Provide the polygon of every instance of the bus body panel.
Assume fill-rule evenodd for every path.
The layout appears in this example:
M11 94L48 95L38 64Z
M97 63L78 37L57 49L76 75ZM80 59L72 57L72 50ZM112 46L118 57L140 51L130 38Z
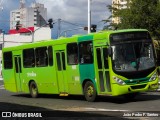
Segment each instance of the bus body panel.
M97 87L95 79L95 73L94 68L95 70L94 65L93 63L88 63L90 64L86 63L80 63L79 66L80 76L81 84L84 85L84 82L88 81L92 81L92 82L94 85L97 90ZM88 35L90 36L87 35L85 36L79 37L78 40L79 44L87 41L91 41L93 46L93 35ZM80 55L79 57L79 61L81 61ZM82 87L84 87L83 85ZM93 56L94 58L94 55ZM94 60L93 61L94 63Z
M110 69L111 65L108 63L110 63L110 59L107 52L108 52L107 49L108 49L109 41L108 34L106 33L99 33L94 36L94 56L95 54L94 58L95 62L94 62L96 77L98 91L97 91L99 95L111 95L112 93L112 89L111 86L112 88L111 80L113 79L110 79L111 75Z
M17 91L18 92L22 92L23 91L22 74L23 70L22 72L22 59L21 61L22 57L22 53L21 50L19 50L11 52L13 53L13 62L14 60L13 64L14 68L13 66L14 71L15 83L16 83Z
M6 90L13 92L18 92L17 89L16 81L14 76L16 75L14 75L15 73L13 69L11 70L5 70L5 73L4 71L2 72L4 81L4 86Z
M131 79L129 79L115 72L112 65L113 63L112 57L108 55L108 49L110 46L110 35L114 33L124 33L131 32L148 31L141 29L129 29L131 30L126 30L108 31L96 33L92 33L88 35L80 36L76 36L69 38L61 38L57 40L52 40L23 45L15 47L4 48L3 53L10 51L12 51L13 69L4 69L4 62L2 63L3 67L2 73L4 80L4 85L7 90L14 92L22 92L29 93L29 84L31 81L35 81L38 87L38 93L55 94L72 94L83 95L83 89L85 81L90 81L95 85L96 91L98 95L110 95L114 96L126 94L135 92L139 92L151 90L155 90L158 86L158 75L154 81L149 81L153 75L157 71L156 68L150 73L145 77L133 79L133 80L138 81L145 81L142 83L136 83L132 84L130 83ZM36 49L38 47L42 47L45 46L53 46L53 66L42 67L24 68L23 63L23 49L27 49L32 48ZM79 64L71 65L68 64L67 55L67 43L77 43L79 47ZM92 43L93 61L92 63L81 63L80 52L80 44L87 42ZM119 78L127 84L124 85L119 85L114 79L115 76ZM16 65L17 68L22 67L20 73L20 69L16 69ZM21 60L21 65L20 63Z
M83 91L82 88L81 81L80 80L79 65L68 65L67 68L67 73L68 87L69 91L68 89L69 93L68 91L69 94L81 95Z
M116 83L113 79L113 76L116 76L116 74L112 72L112 96L122 95L127 93L142 92L150 90L154 90L158 88L158 74L156 80L153 81L149 81L149 80L153 74L157 72L157 69L156 69L146 77L145 78L131 79L136 81L136 82L131 84L127 84L127 80L128 81L131 80L119 75L119 79L120 77L126 84L127 85L120 85Z

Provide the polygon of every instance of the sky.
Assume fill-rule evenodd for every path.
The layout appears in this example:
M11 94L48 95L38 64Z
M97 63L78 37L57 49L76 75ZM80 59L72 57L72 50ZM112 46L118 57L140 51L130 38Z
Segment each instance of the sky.
M62 32L68 29L72 29L84 26L88 26L87 25L88 0L25 0L26 2L26 6L30 6L31 3L35 1L43 4L47 9L47 14L48 19L51 18L56 22L58 18L65 22L61 22L61 32ZM98 29L102 29L104 25L104 24L102 21L102 20L107 19L110 15L111 14L107 8L106 6L109 5L111 5L112 0L91 0L91 24L96 24ZM5 29L3 30L8 31L9 29L9 19L10 11L15 9L19 8L19 0L3 0L3 10L0 11L0 29ZM54 27L52 30L52 38L56 38L57 36L57 22L56 24L55 22ZM85 33L88 31L78 30L74 30L76 31L72 31L68 32L68 36L72 35L73 34ZM73 25L70 23L73 23L77 25Z

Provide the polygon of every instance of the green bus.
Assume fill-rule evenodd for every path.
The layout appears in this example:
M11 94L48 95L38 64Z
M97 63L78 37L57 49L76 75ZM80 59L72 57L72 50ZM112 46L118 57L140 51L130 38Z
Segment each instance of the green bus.
M86 35L77 35L67 38L61 38L54 40L47 40L33 43L25 44L18 46L13 47L3 48L2 72L3 76L5 89L12 92L19 92L30 93L32 97L36 97L40 94L57 94L61 96L76 95L84 95L87 101L94 101L98 95L103 95L116 96L123 95L127 98L133 98L137 93L146 91L150 90L154 90L158 88L158 77L156 64L155 53L152 40L150 36L148 31L144 29L125 29L127 30L103 31Z

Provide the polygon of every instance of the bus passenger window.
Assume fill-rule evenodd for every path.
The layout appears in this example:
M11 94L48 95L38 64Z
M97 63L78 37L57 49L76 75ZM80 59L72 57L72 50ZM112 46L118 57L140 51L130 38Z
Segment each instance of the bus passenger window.
M49 62L49 66L53 66L53 51L52 46L49 46L48 49L48 56Z
M77 43L69 43L67 46L67 60L69 65L74 65L78 64L78 48Z
M41 67L48 66L48 54L47 47L40 47L35 49L36 57L36 65L37 67Z
M4 52L3 55L4 65L4 69L12 69L13 65L12 58L12 52Z
M89 64L93 63L93 49L92 42L90 41L85 41L87 42L82 42L79 44L80 58L80 63L83 64Z
M35 58L34 49L32 48L30 49L24 49L23 52L23 65L26 69L27 68L35 67Z

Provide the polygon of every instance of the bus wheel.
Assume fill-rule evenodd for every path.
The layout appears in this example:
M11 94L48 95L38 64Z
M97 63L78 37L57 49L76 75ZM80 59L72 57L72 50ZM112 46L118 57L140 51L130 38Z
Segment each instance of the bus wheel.
M87 81L85 84L84 89L84 94L87 101L91 102L95 101L97 95L96 90L92 82L91 81Z
M36 83L33 81L32 81L29 86L30 94L32 98L37 98L38 96L38 89Z

